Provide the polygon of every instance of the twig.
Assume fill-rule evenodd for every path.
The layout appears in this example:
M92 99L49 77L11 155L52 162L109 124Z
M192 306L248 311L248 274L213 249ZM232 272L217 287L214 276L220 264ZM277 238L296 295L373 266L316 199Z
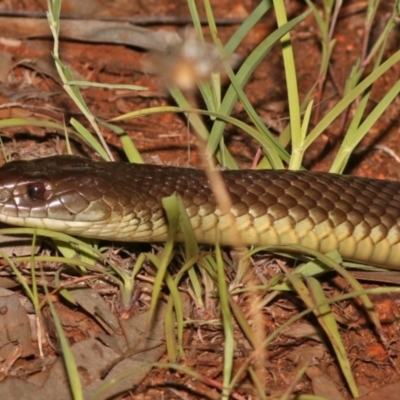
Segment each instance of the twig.
M169 24L176 25L186 25L192 23L192 20L190 16L183 16L147 15L140 15L136 16L114 16L106 17L104 16L92 18L91 19L99 21L128 22L138 25L165 25ZM46 13L43 11L21 10L14 10L0 9L0 16L40 18L46 18ZM217 25L235 25L243 23L247 18L224 18L222 17L214 19ZM66 13L60 15L61 19L78 20L86 19L84 15L81 15ZM208 23L206 18L200 18L200 22L205 25Z

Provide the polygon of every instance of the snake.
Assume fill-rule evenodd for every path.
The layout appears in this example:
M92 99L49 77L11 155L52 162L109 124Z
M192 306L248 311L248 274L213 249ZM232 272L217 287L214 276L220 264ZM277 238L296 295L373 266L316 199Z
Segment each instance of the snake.
M235 246L237 234L244 246L301 245L322 253L337 250L344 259L394 269L400 269L400 182L318 172L280 170L228 170L206 173L200 169L117 162L94 161L82 157L65 155L48 157L29 161L18 160L9 162L0 168L0 222L17 226L43 228L89 238L128 242L164 242L168 235L168 220L162 199L175 193L180 197L198 243L208 245ZM219 174L231 200L230 212L222 211L210 184L213 174ZM185 234L178 229L175 240L184 242Z

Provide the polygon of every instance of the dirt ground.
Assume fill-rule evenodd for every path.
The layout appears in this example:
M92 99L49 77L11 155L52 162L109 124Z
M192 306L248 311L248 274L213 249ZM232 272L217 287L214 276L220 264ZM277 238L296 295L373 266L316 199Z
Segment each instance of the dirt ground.
M73 117L88 126L85 119L63 89L51 59L52 43L49 33L40 29L47 3L43 0L2 0L0 4L0 60L0 120L11 118L39 118L64 124ZM95 82L146 86L148 90L140 92L85 87L82 93L92 113L105 121L124 113L149 107L174 104L161 83L152 75L143 71L149 52L137 45L97 41L61 38L61 59L72 68L78 78ZM316 337L317 324L311 316L300 321L285 334L275 339L268 348L262 384L269 398L276 398L288 392L295 394L313 393L333 399L351 398L331 349L320 336ZM383 326L386 342L382 343L357 302L347 301L334 307L354 375L362 395L379 388L373 398L388 398L397 391L399 366L399 295L371 296ZM130 384L135 388L122 398L140 399L219 398L223 363L222 329L213 323L219 314L215 309L200 310L185 297L185 309L191 318L209 322L201 325L193 324L184 331L184 355L179 364L195 371L202 379L196 379L174 369L156 368L146 371ZM1 353L0 390L9 398L70 398L67 389L61 389L63 368L57 336L48 306L43 308L47 339L41 351L35 339L20 354L10 358L9 353ZM96 0L80 1L63 1L63 12L71 17L94 21L104 20L122 23L128 19L151 31L180 32L190 23L189 10L185 0L114 1ZM120 126L129 134L146 162L185 166L199 166L200 162L196 140L190 133L185 118L175 114L159 114L121 122ZM397 98L357 149L345 173L400 181L399 98ZM340 13L335 37L337 41L324 91L319 101L319 119L341 99L347 77L361 50L367 1L348 0ZM281 50L276 47L260 65L244 89L265 124L277 133L284 129L288 114ZM51 295L70 344L85 343L78 351L94 356L102 340L101 357L109 363L117 357L104 335L110 333L109 326L115 323L117 331L122 325L117 319L105 327L86 304L71 305L55 293ZM67 153L63 132L31 126L2 128L1 138L7 155L15 159L28 159ZM293 37L300 94L304 96L317 78L321 56L318 29L310 16L293 31ZM126 330L139 325L141 321L128 319L147 312L151 289L143 271L143 280L129 309L121 310L118 289L115 285L87 280L91 295L102 295L95 308L104 303L108 306L107 319L123 317ZM350 119L339 117L305 155L305 166L313 170L328 171ZM247 17L258 3L251 0L222 0L212 1L222 40L227 40L238 27L238 21ZM263 310L263 324L268 334L301 310L302 306L293 294L277 298ZM235 127L228 125L225 135L226 142L241 167L250 167L258 150L257 145ZM243 42L237 53L244 57L276 27L273 13L268 13ZM400 77L400 65L396 65L382 77L372 91L371 109ZM12 273L6 261L0 260L0 287L26 299L22 287L10 283ZM237 331L235 335L238 344L234 368L236 372L252 352L242 333ZM255 398L254 388L247 376L242 376L231 397L239 399ZM342 277L331 276L324 278L324 287L332 297L346 291L347 284ZM110 130L104 130L104 136L116 159L124 159L119 138ZM281 261L254 259L260 274L271 277ZM371 36L376 37L387 19L390 2L382 2ZM299 15L306 7L305 1L286 1L289 18ZM124 257L116 247L108 256L121 265L131 266L135 256ZM387 56L398 50L400 33L397 28L391 36L387 48ZM88 148L72 138L71 147L76 154L94 157ZM167 362L165 348L158 344L160 351L145 360ZM88 388L96 381L91 372L80 370ZM248 120L239 104L234 111L235 117ZM311 365L299 380L298 374L306 361ZM249 304L239 296L238 303L247 313ZM51 247L44 245L40 254L51 253ZM21 263L20 268L29 276L28 264ZM55 265L45 273L54 278ZM136 365L119 365L120 372ZM380 283L368 283L365 287L377 287ZM26 20L27 16L37 19L32 24ZM199 4L200 14L205 16L204 8ZM209 37L208 27L204 27L205 36ZM76 277L68 276L75 285Z

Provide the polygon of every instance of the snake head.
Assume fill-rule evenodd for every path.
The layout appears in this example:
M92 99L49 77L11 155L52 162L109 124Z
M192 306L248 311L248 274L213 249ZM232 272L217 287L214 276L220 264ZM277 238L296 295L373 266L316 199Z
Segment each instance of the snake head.
M0 221L11 224L21 226L42 227L61 231L66 229L71 232L70 226L72 221L75 230L79 230L80 222L101 221L107 220L113 212L113 208L117 203L116 195L113 194L110 183L98 176L92 162L78 157L63 156L54 158L40 159L32 161L13 161L0 168Z

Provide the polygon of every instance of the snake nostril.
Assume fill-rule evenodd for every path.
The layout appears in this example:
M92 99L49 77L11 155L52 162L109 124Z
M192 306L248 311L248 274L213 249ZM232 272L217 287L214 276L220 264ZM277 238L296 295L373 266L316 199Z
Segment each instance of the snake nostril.
M37 183L33 183L28 186L28 190L27 192L30 199L35 200L41 200L44 198L45 190L46 190L45 187L44 183L40 182L35 182Z

